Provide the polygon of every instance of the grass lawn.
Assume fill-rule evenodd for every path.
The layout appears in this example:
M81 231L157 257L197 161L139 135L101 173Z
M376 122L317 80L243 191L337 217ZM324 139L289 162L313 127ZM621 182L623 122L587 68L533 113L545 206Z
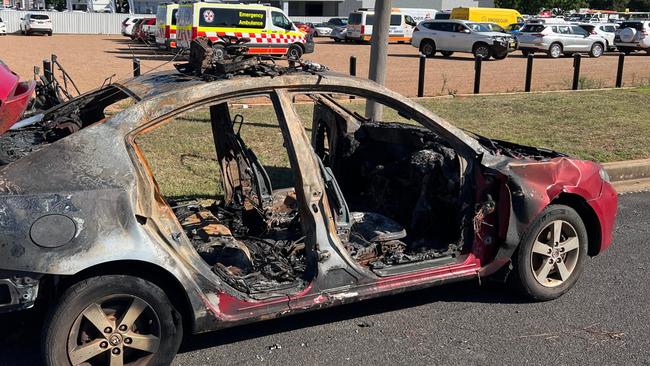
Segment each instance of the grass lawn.
M650 119L647 107L650 103L650 88L572 93L556 93L521 95L509 95L444 99L424 99L419 102L459 127L493 138L529 145L551 148L581 158L603 162L632 159L650 158ZM150 164L163 194L169 197L208 198L221 193L220 176L213 146L208 114L204 112L192 112L139 138L138 142ZM276 189L291 181L287 158L278 124L271 106L255 106L251 107L233 106L231 114L241 113L245 120L240 135L266 167ZM308 104L300 104L296 107L303 120L306 129L310 132L313 107ZM387 110L383 120L396 121L402 119ZM363 113L364 105L353 101L348 107Z

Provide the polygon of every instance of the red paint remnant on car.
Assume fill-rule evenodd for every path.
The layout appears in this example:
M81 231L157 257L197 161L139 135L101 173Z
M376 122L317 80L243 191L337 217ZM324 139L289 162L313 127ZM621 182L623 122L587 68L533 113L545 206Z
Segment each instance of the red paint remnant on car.
M36 85L35 81L19 82L19 77L8 68L5 64L0 61L0 134L5 132L20 119L27 107Z

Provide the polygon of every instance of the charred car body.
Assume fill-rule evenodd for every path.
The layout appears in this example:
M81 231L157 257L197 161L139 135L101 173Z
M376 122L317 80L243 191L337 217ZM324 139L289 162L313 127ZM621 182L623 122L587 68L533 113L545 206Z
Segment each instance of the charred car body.
M567 292L579 277L585 258L603 252L611 243L617 203L616 194L599 165L551 151L470 136L419 105L372 82L314 69L284 69L269 77L259 70L278 70L264 66L251 75L233 75L208 82L203 77L172 73L149 74L124 83L114 83L39 114L32 122L1 136L0 201L0 311L27 309L39 299L50 301L53 310L45 327L44 358L47 364L118 364L140 360L154 364L171 362L184 333L196 333L444 283L509 272L531 298L546 301ZM223 197L213 203L169 202L161 193L136 139L184 111L203 106L207 107L223 183ZM236 132L235 123L247 123L232 116L228 102L242 96L269 96L280 125L295 182L291 188L274 189L263 166ZM341 93L382 103L418 125L366 120L335 96ZM296 95L309 98L314 106L311 137L291 100ZM131 100L131 106L107 119L104 108L120 100Z

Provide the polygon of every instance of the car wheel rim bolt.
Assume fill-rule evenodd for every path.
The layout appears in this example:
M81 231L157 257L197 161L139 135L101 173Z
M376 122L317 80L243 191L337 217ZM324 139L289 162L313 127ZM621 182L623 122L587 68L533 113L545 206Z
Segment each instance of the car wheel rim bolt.
M106 334L112 333L112 328L108 327L107 326L104 330L104 333L108 333Z
M121 351L120 350L119 348L113 348L111 352L113 353L111 354L118 355L119 355Z
M129 328L125 325L120 325L119 330L122 332L126 331Z

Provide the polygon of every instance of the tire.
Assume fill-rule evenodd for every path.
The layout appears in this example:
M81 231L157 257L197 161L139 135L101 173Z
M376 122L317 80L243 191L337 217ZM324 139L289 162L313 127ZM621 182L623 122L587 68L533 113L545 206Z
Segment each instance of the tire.
M493 56L495 60L502 60L508 57L508 53L507 51L500 54L494 54Z
M559 43L554 43L550 45L548 52L549 57L554 58L558 58L562 55L563 51L562 45Z
M430 40L426 39L428 40L423 40L420 44L420 53L421 53L427 57L434 57L436 52L436 46L434 40Z
M297 45L293 45L289 47L289 48L286 55L289 60L298 60L302 57L303 53L303 48Z
M441 51L442 56L446 58L447 58L451 57L454 53L453 51Z
M473 46L473 54L475 58L478 58L479 56L483 58L483 60L488 60L492 55L492 51L489 45L488 45L484 43L479 43Z
M339 43L341 42L341 40L337 38L334 38L334 42Z
M605 50L605 46L601 43L597 43L599 42L593 44L589 53L590 57L594 58L598 58L602 56L604 54Z
M212 49L213 47L214 53L214 59L219 60L224 60L226 55L226 51L224 46L221 44L213 44Z
M534 53L530 51L526 51L522 50L521 52L523 56L523 57L527 57L532 54L534 54Z
M85 365L105 365L110 357L123 357L124 363L142 361L151 365L166 365L171 363L180 346L183 333L181 316L171 303L164 291L151 282L136 277L120 275L112 275L86 279L71 286L63 295L45 323L42 344L43 359L47 366L77 364L86 361ZM96 349L92 358L73 352L74 347L87 347L94 342ZM127 321L130 325L124 328L119 324L130 311L139 308L144 309L133 317L133 321ZM133 350L145 348L152 352L142 351L134 354Z
M50 31L46 34L51 37L53 34L53 33L54 32Z
M554 299L569 291L577 281L584 269L584 261L587 255L588 241L587 233L583 221L575 210L565 205L549 205L533 222L525 234L513 259L515 278L524 295L535 301L545 301ZM555 231L559 224L559 238Z
M620 47L618 48L620 52L625 53L623 54L628 55L632 53L632 50L628 48Z

